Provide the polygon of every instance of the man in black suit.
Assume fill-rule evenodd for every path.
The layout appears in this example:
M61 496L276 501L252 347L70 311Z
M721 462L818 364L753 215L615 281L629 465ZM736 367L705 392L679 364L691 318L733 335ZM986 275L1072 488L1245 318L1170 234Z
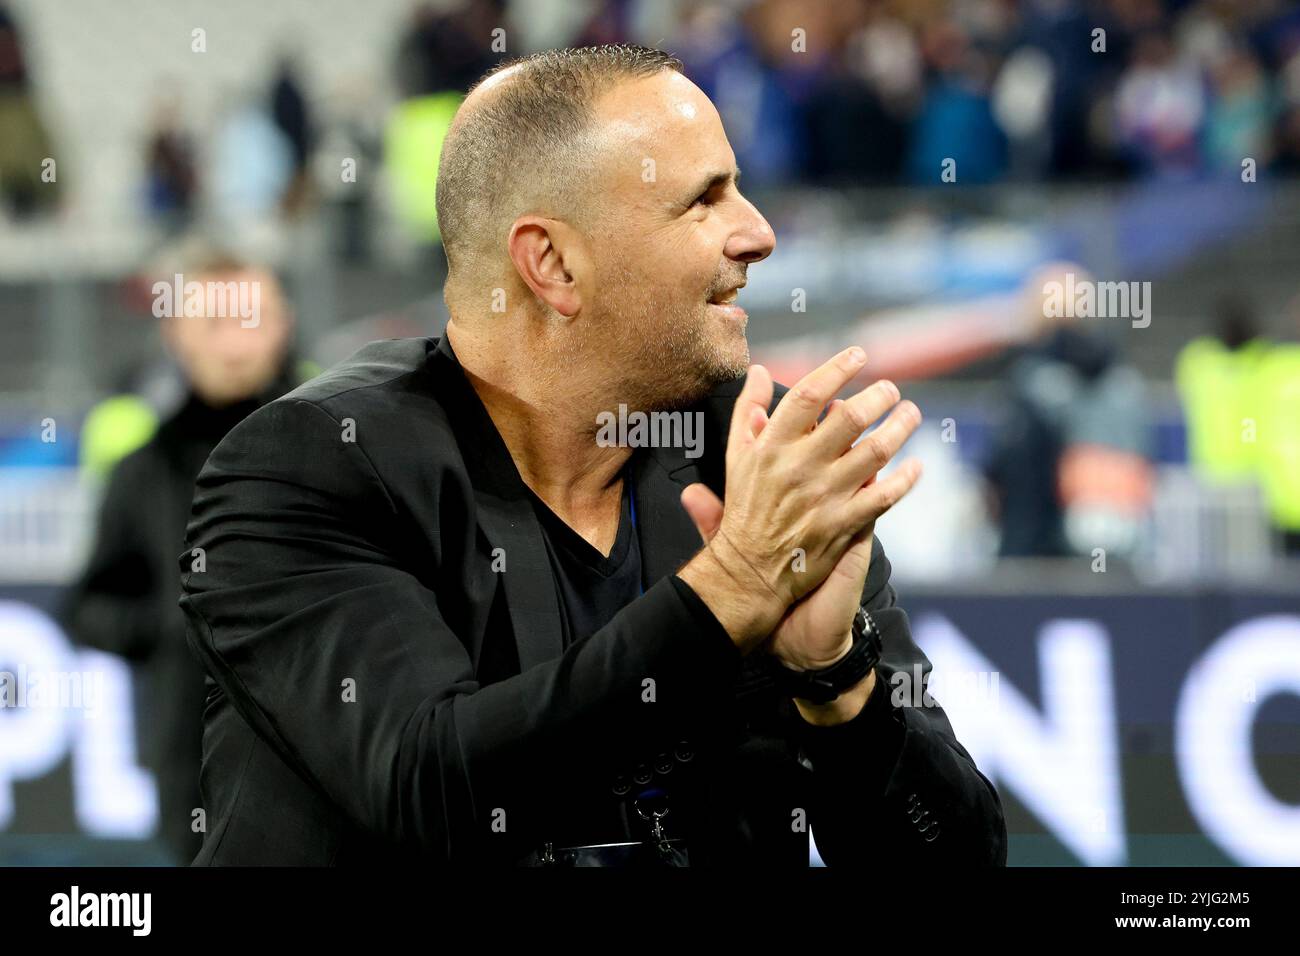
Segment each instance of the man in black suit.
M83 571L69 589L62 613L68 632L82 644L122 656L132 663L142 760L157 776L160 838L175 863L189 865L202 846L193 815L201 807L199 781L205 676L187 647L185 620L176 605L175 554L184 537L196 477L218 441L251 411L302 383L304 375L292 347L292 310L275 274L197 239L181 243L174 261L159 271L168 286L178 272L202 289L210 285L257 287L259 310L256 327L230 310L205 304L201 314L169 314L161 317L161 334L184 382L175 403L144 443L113 464L99 506L94 543Z
M977 769L939 706L895 706L890 687L929 663L911 638L873 524L919 477L915 461L875 478L921 419L889 382L834 400L864 367L861 349L843 352L787 391L748 360L743 311L727 302L775 242L769 224L738 191L734 158L714 106L665 53L620 45L538 54L494 70L470 92L446 138L439 166L438 213L450 267L445 293L451 317L441 338L382 341L247 419L216 448L199 479L182 567L190 643L210 674L202 783L210 825L197 863L349 864L384 860L471 864L808 866L810 827L825 863L1005 863L1006 835L998 793Z

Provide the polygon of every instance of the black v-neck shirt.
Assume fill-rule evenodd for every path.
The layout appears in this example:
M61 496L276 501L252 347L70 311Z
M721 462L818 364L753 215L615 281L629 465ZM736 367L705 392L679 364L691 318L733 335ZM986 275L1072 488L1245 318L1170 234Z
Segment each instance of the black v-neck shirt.
M632 520L630 469L625 469L619 525L615 540L608 556L602 554L554 513L534 492L531 497L543 531L543 536L556 581L562 612L563 643L565 648L591 635L604 626L624 607L642 594L642 571L639 539Z
M642 569L639 537L632 519L633 490L630 465L624 472L619 527L609 555L605 556L565 523L534 493L530 492L554 576L559 603L564 648L593 635L642 593ZM548 834L558 847L644 841L648 836L636 822L627 802L610 796L607 782L602 785L591 790L581 798L568 800L563 808L552 812Z

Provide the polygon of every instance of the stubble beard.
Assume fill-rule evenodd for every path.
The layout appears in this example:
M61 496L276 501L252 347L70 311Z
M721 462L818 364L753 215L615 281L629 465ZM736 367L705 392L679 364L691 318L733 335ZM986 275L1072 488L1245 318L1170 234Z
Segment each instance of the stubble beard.
M742 332L718 331L717 320L702 301L698 306L680 305L669 307L650 302L629 313L624 302L617 313L608 316L608 327L616 331L618 365L624 372L622 388L629 408L650 412L680 410L705 398L716 386L743 376L748 369L749 349ZM723 333L738 336L742 347L738 349L722 338Z

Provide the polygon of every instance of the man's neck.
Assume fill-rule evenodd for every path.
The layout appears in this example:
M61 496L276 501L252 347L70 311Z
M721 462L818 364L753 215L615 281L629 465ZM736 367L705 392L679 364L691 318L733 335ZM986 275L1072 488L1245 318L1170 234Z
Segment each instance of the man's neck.
M631 448L596 444L597 414L611 407L609 396L601 393L600 385L582 381L579 370L552 367L553 353L544 348L533 349L526 335L511 339L509 354L450 320L446 330L456 356L508 449L524 482L560 517L602 552L607 554L617 531L622 489L621 474L631 454Z

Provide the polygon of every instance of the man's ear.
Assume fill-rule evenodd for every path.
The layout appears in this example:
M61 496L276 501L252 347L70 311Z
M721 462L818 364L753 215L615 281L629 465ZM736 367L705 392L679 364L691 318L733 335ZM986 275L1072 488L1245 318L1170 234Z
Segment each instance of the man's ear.
M508 254L523 282L547 305L566 318L576 315L582 305L582 297L578 287L578 279L585 268L586 258L581 236L561 221L533 215L525 215L516 220L511 229L507 243Z

